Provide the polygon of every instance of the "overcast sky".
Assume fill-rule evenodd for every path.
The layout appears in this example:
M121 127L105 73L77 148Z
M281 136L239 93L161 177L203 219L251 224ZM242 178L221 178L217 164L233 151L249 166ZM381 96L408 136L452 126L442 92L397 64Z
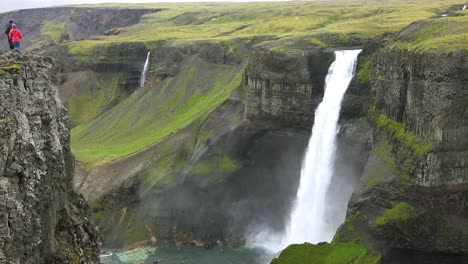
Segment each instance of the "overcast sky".
M141 3L164 2L196 2L201 0L139 0L0 0L0 13L8 11L22 9L31 8L44 7L58 5L80 4L89 3L99 3L110 2L114 3L118 2L127 3ZM224 1L222 0L203 0L204 2L211 1ZM227 0L230 1L250 1L248 0ZM269 0L262 0L267 1Z

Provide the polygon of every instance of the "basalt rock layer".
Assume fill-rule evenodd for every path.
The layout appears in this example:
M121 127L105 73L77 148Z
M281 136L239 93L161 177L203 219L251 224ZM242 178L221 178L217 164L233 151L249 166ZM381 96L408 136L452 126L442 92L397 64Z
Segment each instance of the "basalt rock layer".
M369 141L372 147L362 175L360 185L355 191L348 206L347 220L338 231L335 240L344 242L358 239L371 248L382 253L382 263L406 263L412 261L428 263L462 263L468 252L468 206L467 170L468 132L467 105L468 99L466 91L467 79L464 73L468 70L467 53L462 51L446 54L438 52L419 52L384 48L369 56L371 63L369 68L370 78L367 84L350 90L351 97L364 99L369 109L366 115L372 126L373 131Z
M74 162L70 147L70 135L67 112L58 98L57 90L53 83L54 67L51 59L40 57L23 55L18 52L5 52L0 55L0 139L1 143L0 162L0 262L5 263L99 263L98 257L99 249L97 229L88 217L89 209L82 196L74 192L73 185Z
M247 118L252 119L270 120L280 124L287 124L299 127L310 127L313 122L314 114L313 110L317 107L323 95L324 84L328 69L334 57L333 51L318 50L287 52L279 52L270 50L258 49L253 52L245 72L244 81L246 88L246 114Z

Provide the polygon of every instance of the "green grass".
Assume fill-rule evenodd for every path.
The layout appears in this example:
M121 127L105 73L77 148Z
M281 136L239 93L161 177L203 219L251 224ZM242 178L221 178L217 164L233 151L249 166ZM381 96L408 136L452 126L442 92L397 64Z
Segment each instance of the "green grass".
M204 160L198 161L195 164L187 173L187 176L196 179L196 182L202 186L206 186L214 183L218 183L224 179L223 176L226 176L240 168L236 161L227 156L225 153L221 152L214 155Z
M247 41L260 37L264 37L270 41L263 44L274 46L280 49L304 45L309 46L341 46L356 40L361 40L381 36L387 33L397 32L413 22L419 20L438 16L446 9L460 2L455 0L443 1L433 1L415 0L411 1L392 0L388 1L346 1L259 3L200 3L127 5L119 4L118 8L164 8L163 11L145 15L140 23L123 29L121 34L109 36L97 36L89 40L77 41L68 43L71 53L78 56L89 55L96 46L104 46L117 42L143 42L150 46L157 41L176 44L181 43L191 43L197 40L212 40L221 41L235 38ZM108 4L97 7L117 7L116 5Z
M9 64L11 65L1 66L0 65L0 70L1 70L12 73L19 73L21 71L22 67L20 64Z
M404 202L393 202L392 204L392 208L388 209L385 210L384 214L374 219L374 224L377 225L384 225L392 221L406 221L413 214L414 210L414 208L410 205Z
M432 144L427 142L423 139L418 138L417 136L405 128L403 124L392 119L383 114L378 114L375 120L379 138L377 146L377 154L384 160L387 165L398 173L402 180L406 181L410 179L415 169L424 158L427 153L432 149Z
M236 170L238 167L235 161L231 160L228 156L224 155L218 155L220 156L216 156L211 159L197 163L189 172L189 174L196 175L207 175L212 174L218 171L225 172L230 172Z
M70 121L73 126L84 124L93 120L102 113L111 104L121 100L121 92L119 88L122 84L122 80L124 80L123 74L114 74L109 73L105 74L97 74L96 79L84 80L79 84L84 86L88 89L87 93L83 95L73 96L70 98L68 107L70 112Z
M100 91L97 97L91 95L77 96L72 97L69 102L70 118L72 124L75 125L83 124L92 120L96 117L102 112L102 108L105 104L104 92Z
M111 110L89 123L77 127L72 130L72 146L76 159L90 166L111 161L134 153L169 136L179 130L189 125L201 116L205 115L226 100L233 90L241 84L244 65L238 66L218 65L204 62L196 57L184 63L180 73L175 77L168 77L159 85L151 89L140 89Z
M42 26L41 29L41 34L44 36L48 36L52 40L57 43L59 42L62 34L65 30L65 22L61 23L56 23L52 21L44 21Z
M360 56L359 59L358 65L358 69L356 75L356 77L359 83L362 85L368 84L370 78L371 60L369 57L365 56Z
M182 150L180 150L171 145L166 143L162 146L157 160L143 177L142 182L145 187L145 191L150 191L155 184L170 186L177 182L177 177L174 176L174 174L181 170L189 157L187 153Z
M467 17L468 11L464 11L462 16L431 19L426 21L421 25L419 26L418 30L406 39L401 39L389 45L392 49L396 47L404 49L420 51L434 51L447 53L459 50L463 50L468 51L468 15Z
M392 119L383 114L377 116L376 122L377 128L384 131L389 134L394 138L402 143L407 147L415 154L417 158L421 158L432 148L432 144L428 143L421 139L420 139L414 134L406 129L403 124Z
M356 228L355 224L358 218L361 216L362 212L358 211L352 214L347 216L344 222L339 229L335 235L332 243L342 242L340 243L349 242L353 242L362 241L362 240L361 236Z
M329 244L327 243L323 245L313 245L308 243L297 245L291 245L281 252L280 256L272 260L271 264L325 264L329 263L338 264L348 264L352 263L359 264L376 264L380 262L381 256L377 253L371 252L363 245L357 242L344 243L338 242L333 242Z

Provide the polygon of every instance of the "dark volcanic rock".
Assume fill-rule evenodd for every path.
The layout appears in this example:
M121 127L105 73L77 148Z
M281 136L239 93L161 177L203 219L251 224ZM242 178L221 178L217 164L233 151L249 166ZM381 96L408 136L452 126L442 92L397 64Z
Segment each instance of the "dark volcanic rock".
M70 148L70 136L67 113L58 98L57 90L50 79L54 76L52 60L48 58L25 56L17 52L8 52L0 54L0 139L1 143L0 160L0 249L0 263L98 263L99 246L96 227L88 218L88 208L82 196L75 193L73 189L73 158Z
M468 69L467 53L462 51L449 54L429 53L414 53L407 51L394 50L392 51L382 51L375 55L371 75L371 86L375 101L375 109L395 120L402 123L406 128L417 136L432 143L434 149L428 154L423 168L414 178L417 184L425 186L441 186L468 183L468 95L467 91L468 79L467 73Z
M373 147L363 173L360 185L354 193L349 203L346 222L340 228L336 237L340 241L353 241L357 238L371 248L382 252L382 263L464 263L468 257L468 189L467 185L468 175L467 165L468 157L467 80L466 74L468 67L465 51L447 54L433 53L422 53L398 50L381 49L372 56L372 62L369 87L358 87L350 93L366 102L373 102L367 115L374 127L370 143ZM420 147L417 142L425 142L431 148L417 159L414 149ZM382 116L391 120L391 127L382 128ZM361 115L361 111L347 115L353 117Z
M323 95L324 84L328 69L334 58L334 55L332 51L313 50L305 52L278 52L269 50L257 49L252 54L244 76L244 83L246 87L246 114L247 118L252 119L273 120L278 123L284 123L304 127L310 127L313 122L314 116L314 110L320 102Z

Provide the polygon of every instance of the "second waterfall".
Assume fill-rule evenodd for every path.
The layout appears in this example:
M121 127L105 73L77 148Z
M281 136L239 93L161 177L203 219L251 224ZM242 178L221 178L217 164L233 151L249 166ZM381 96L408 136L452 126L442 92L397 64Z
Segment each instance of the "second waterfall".
M140 88L144 87L144 86L146 79L146 75L149 69L150 63L150 52L148 52L147 55L146 61L145 61L143 69L141 74L140 81Z
M286 229L286 232L282 242L284 245L308 242L312 243L316 243L324 241L331 241L337 229L344 219L346 212L346 208L342 208L343 215L341 219L327 220L325 214L327 203L327 191L330 185L333 174L333 165L335 156L336 144L336 138L338 127L338 121L342 99L353 76L357 57L361 50L335 51L336 58L330 68L327 76L323 100L315 111L315 118L311 136L302 165L300 184L297 195L295 204L291 216L291 220Z

